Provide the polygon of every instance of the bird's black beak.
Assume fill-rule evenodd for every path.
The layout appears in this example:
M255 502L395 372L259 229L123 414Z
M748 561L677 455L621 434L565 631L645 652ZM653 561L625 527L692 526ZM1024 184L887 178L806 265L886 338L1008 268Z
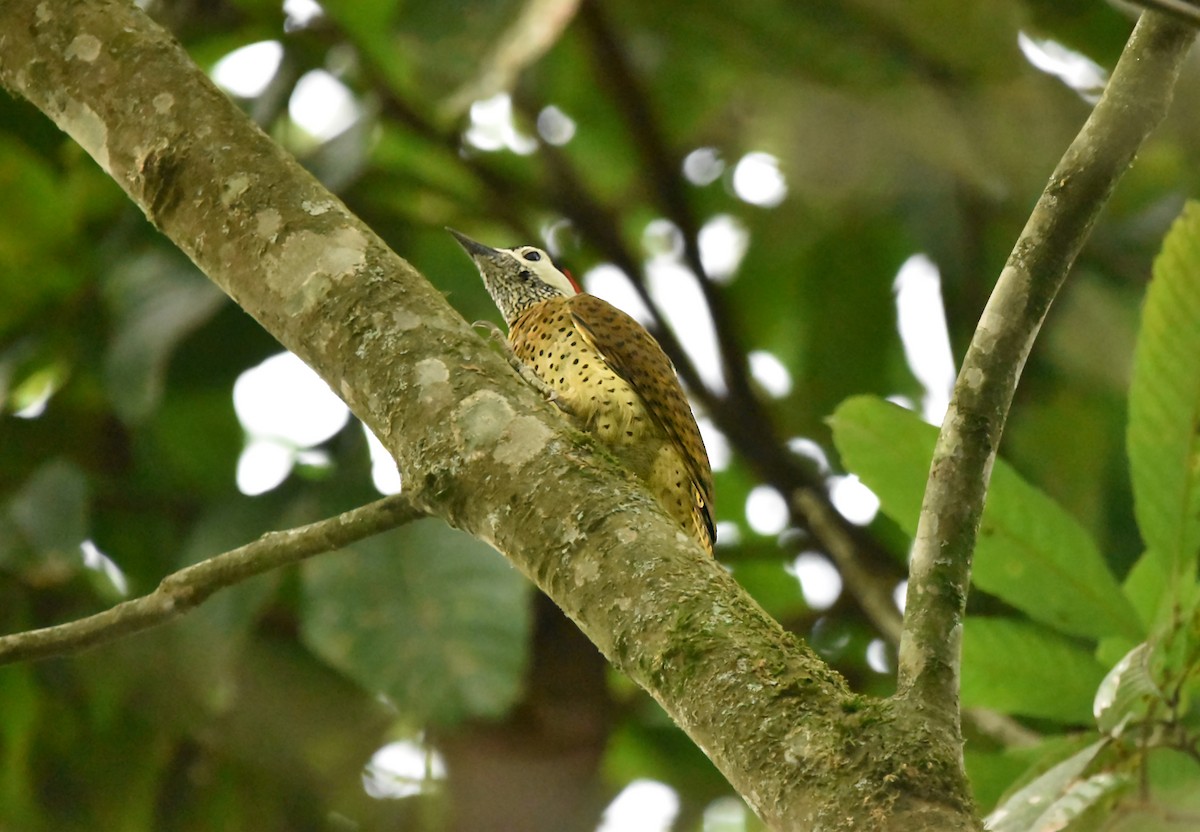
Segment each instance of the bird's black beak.
M471 257L475 259L482 257L493 259L500 257L500 252L492 248L482 244L472 239L458 231L446 226L446 230L452 234Z

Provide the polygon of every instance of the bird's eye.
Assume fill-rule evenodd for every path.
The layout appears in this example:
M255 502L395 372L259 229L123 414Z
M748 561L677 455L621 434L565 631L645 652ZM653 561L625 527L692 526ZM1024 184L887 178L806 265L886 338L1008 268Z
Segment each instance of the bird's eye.
M542 255L539 251L534 250L524 253L524 259L533 262L540 261Z

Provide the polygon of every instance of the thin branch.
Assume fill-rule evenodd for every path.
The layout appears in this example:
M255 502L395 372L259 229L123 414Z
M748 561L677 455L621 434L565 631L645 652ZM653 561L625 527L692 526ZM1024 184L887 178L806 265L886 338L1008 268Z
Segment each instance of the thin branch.
M1176 76L1196 33L1168 17L1147 12L1137 24L1103 96L1052 175L997 282L963 362L949 409L935 450L912 556L905 623L899 658L899 693L910 705L954 722L943 725L958 735L959 649L970 575L970 565L992 465L1021 370L1048 309L1110 194L1147 136L1167 113Z
M0 637L0 665L57 656L105 643L170 621L197 607L217 591L273 569L342 547L425 516L400 495L384 498L328 519L284 531L269 532L255 541L170 574L150 594L124 602L103 612L69 623Z

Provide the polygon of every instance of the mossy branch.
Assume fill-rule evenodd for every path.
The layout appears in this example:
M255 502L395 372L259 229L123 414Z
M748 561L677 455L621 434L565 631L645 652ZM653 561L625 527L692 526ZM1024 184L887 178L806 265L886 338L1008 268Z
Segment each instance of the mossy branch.
M898 673L899 694L915 709L951 720L943 726L953 737L960 734L958 699L961 639L972 557L993 463L1021 371L1048 310L1108 198L1148 135L1166 115L1180 67L1195 37L1195 30L1165 15L1148 12L1141 17L1099 102L1052 174L998 280L964 358L933 457L913 550Z

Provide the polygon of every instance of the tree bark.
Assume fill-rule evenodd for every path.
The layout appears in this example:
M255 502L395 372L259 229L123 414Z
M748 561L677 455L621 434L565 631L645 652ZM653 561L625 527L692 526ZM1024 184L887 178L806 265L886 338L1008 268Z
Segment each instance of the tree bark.
M409 503L491 543L552 598L613 663L654 696L773 829L977 830L955 731L957 714L936 714L910 698L882 702L851 694L840 677L761 609L665 515L654 499L517 377L445 302L441 294L246 118L192 63L176 43L132 4L110 0L8 0L0 5L0 83L34 103L86 149L170 239L263 327L316 370L378 436L397 460Z
M919 829L925 818L941 829L975 828L962 771L952 770L958 749L930 749L909 739L921 733L896 724L889 705L852 696L836 673L762 611L725 572L674 526L649 495L521 381L424 279L254 125L195 67L177 43L132 5L110 1L8 0L0 9L0 83L37 105L91 154L167 236L248 313L317 371L393 452L411 503L493 544L553 599L614 664L649 691L712 759L757 813L774 829L838 828Z

